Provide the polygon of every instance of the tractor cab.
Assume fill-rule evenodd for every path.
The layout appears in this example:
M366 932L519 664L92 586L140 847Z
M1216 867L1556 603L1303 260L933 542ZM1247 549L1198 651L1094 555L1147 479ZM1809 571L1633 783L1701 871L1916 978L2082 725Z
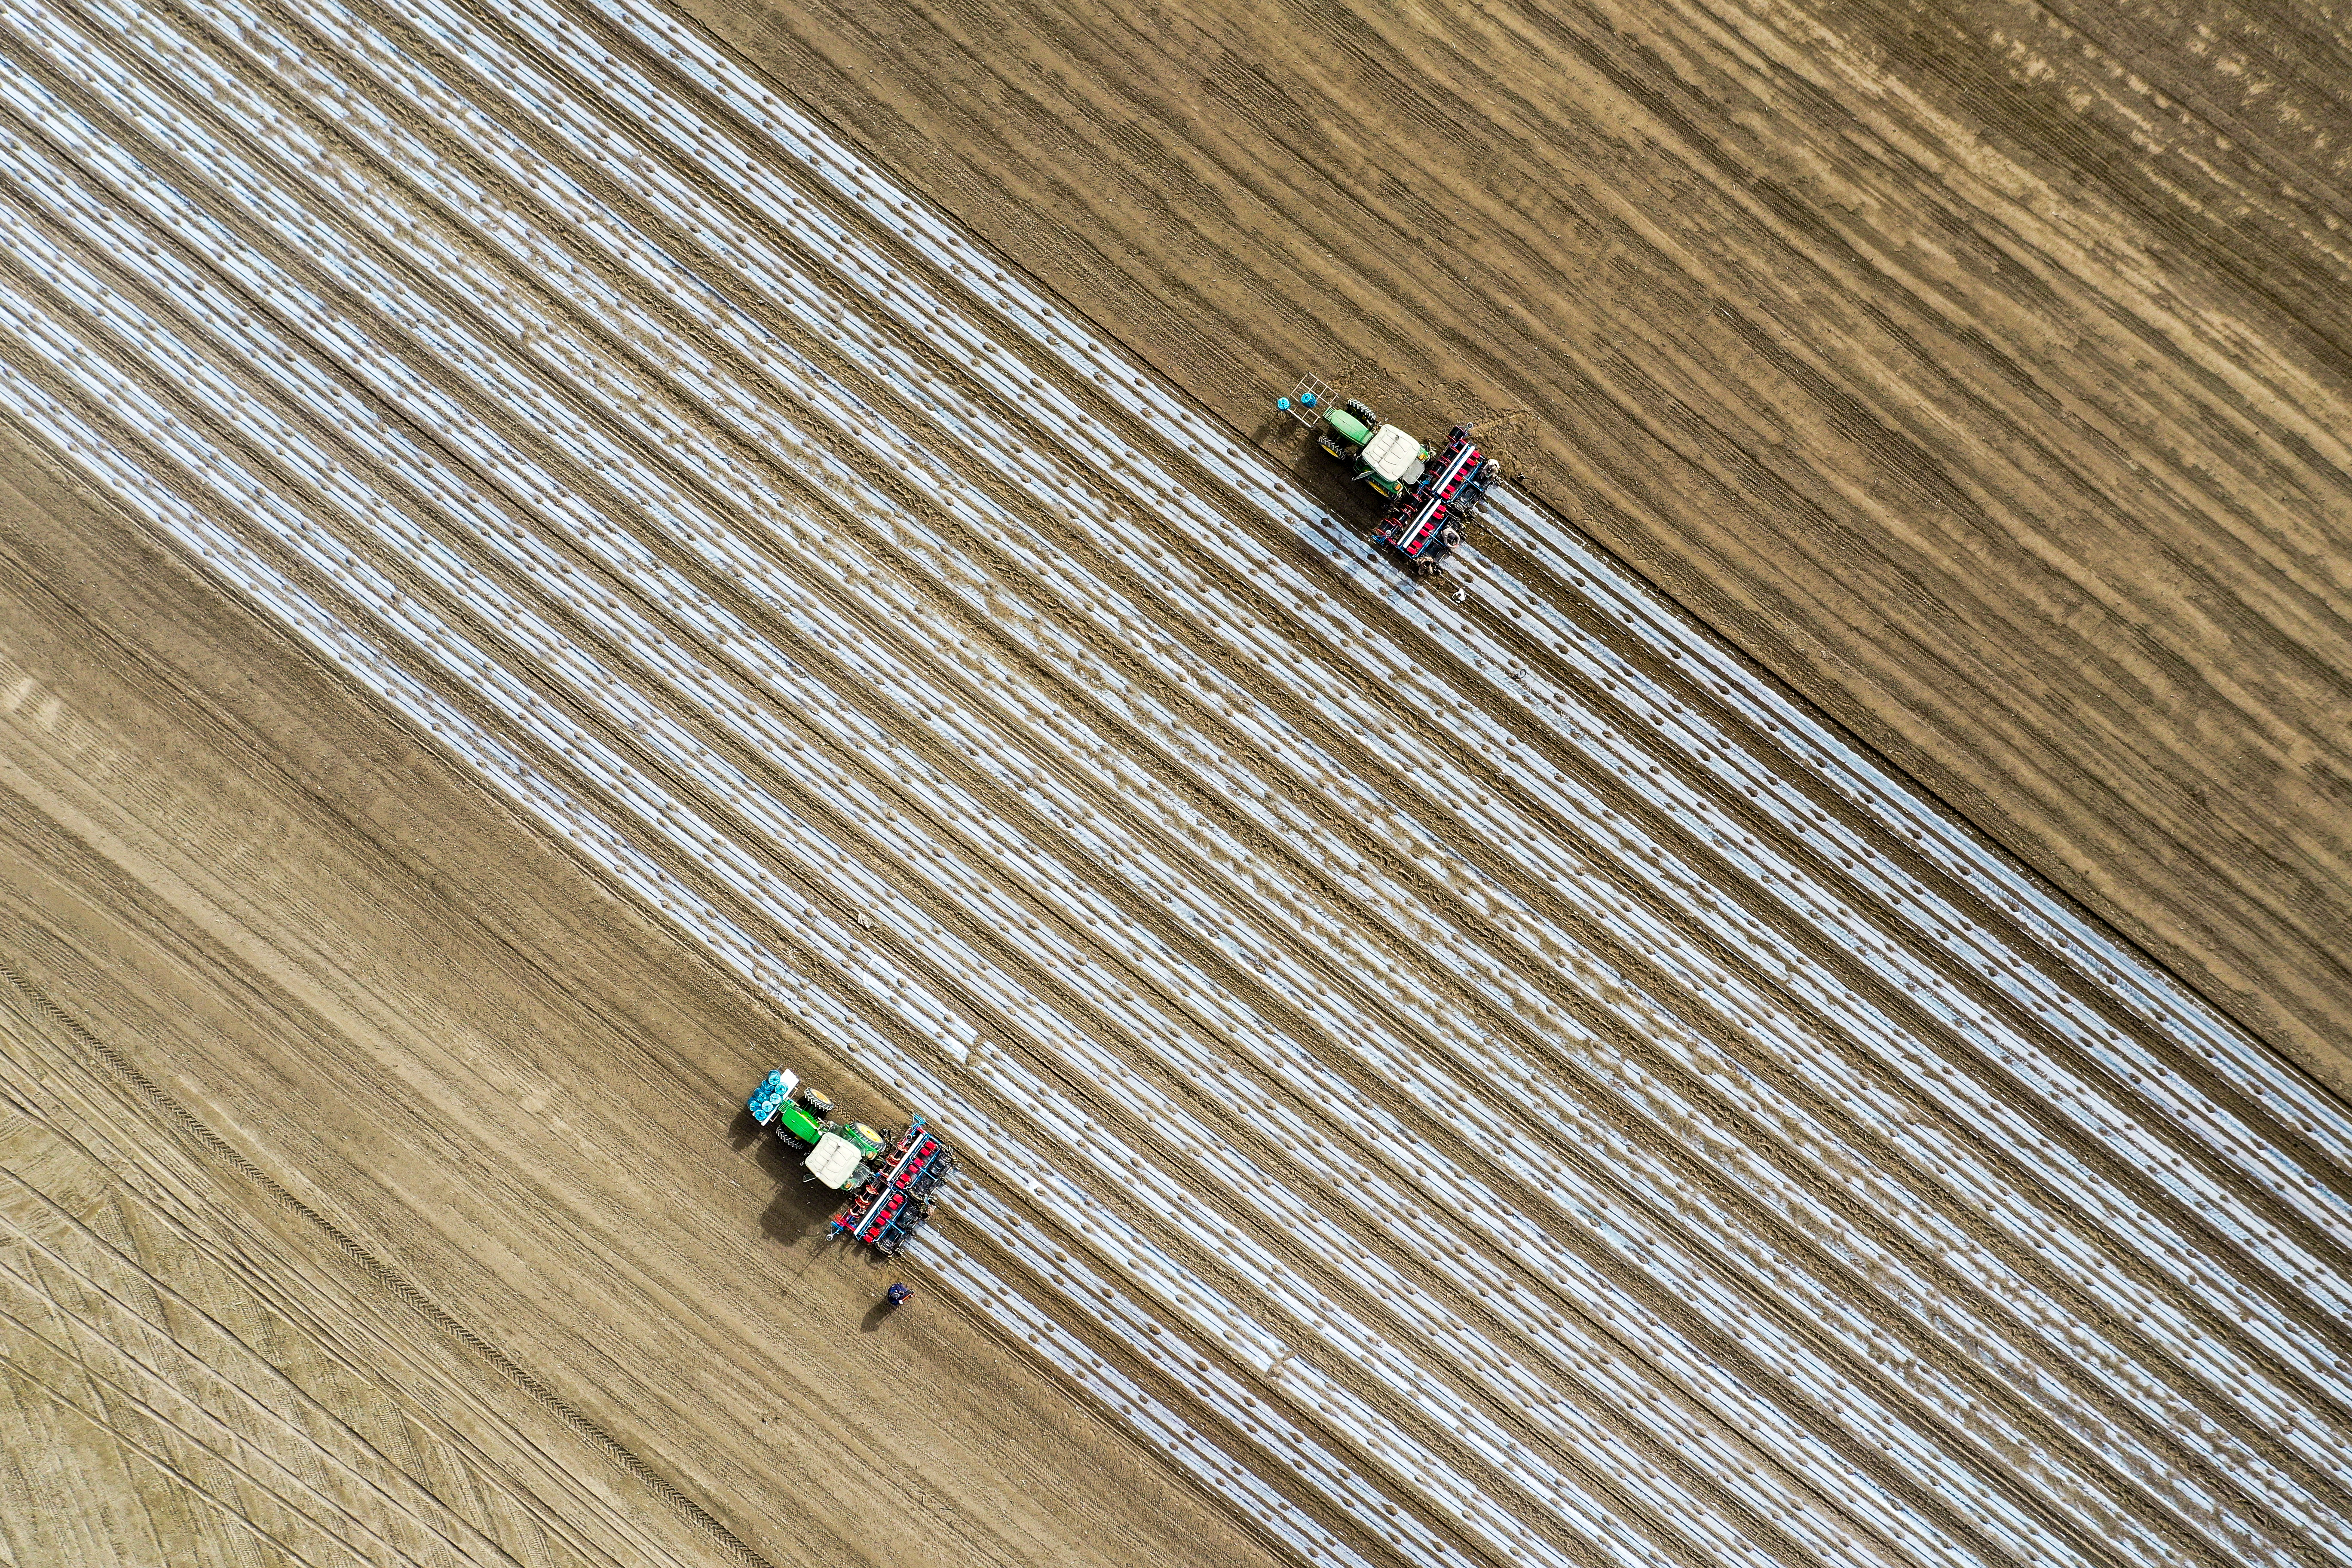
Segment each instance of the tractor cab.
M1365 471L1360 477L1392 498L1419 480L1424 471L1427 453L1419 440L1397 426L1381 424L1362 445L1357 458Z
M872 1179L873 1172L866 1163L866 1152L842 1131L825 1131L803 1163L809 1176L829 1189L838 1191L861 1186Z
M861 1186L874 1175L868 1162L884 1152L884 1140L869 1126L857 1122L830 1124L821 1129L812 1150L803 1163L808 1176L836 1191Z

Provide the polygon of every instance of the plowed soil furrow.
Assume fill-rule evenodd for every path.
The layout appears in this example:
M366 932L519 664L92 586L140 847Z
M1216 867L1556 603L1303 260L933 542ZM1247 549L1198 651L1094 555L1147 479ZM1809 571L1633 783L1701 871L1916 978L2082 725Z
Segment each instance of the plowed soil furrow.
M2345 1539L2352 1118L1786 699L1525 495L1500 500L1460 596L1408 584L1256 444L1191 414L1128 356L670 16L614 5L421 5L395 21L318 0L185 12L12 0L0 13L0 225L10 248L0 394L26 437L332 674L356 721L404 726L603 886L670 933L789 1035L951 1131L971 1176L935 1250L931 1289L1277 1555L1512 1563L2320 1561ZM516 1117L516 1084L605 1070L580 1058L514 1071L505 1044L451 1047L351 935L282 936L253 1014L316 994L277 1069L223 1055L191 1080L283 1181L346 1171L355 1227L463 1259L465 1226L498 1239L446 1285L517 1336L517 1355L704 1540L755 1555L801 1552L724 1390L774 1382L709 1271L757 1272L761 1251L698 1211L691 1106L740 1089L667 1047L561 1151ZM1661 301L1592 367L1591 387L1739 497L1983 525L2076 460L2053 442L1970 423L1985 382L1874 406L1825 367L1882 331L1925 354L1918 323L1855 318L1845 339L1713 354ZM166 903L268 926L324 886L72 746L21 730L23 827L63 811L133 887L205 842ZM1484 18L1496 46L1569 53L1618 93L1667 68L1748 93L1786 37L1696 8L1675 66L1530 15ZM416 1520L216 1436L220 1416L151 1428L250 1469L262 1512L425 1553ZM1775 416L1738 379L1764 363L1829 404L1862 460L1794 482L1764 456ZM387 1180L279 1098L320 1079L417 1086L369 1142L425 1163ZM893 1484L895 1518L1010 1561L1055 1530L1053 1509L982 1527L961 1482ZM859 1471L916 1434L797 1409L824 1510L856 1517ZM132 1332L82 1296L87 1323L10 1318L44 1357ZM1621 208L1607 255L1688 257L1688 236ZM2326 614L2303 562L2273 553L2271 620ZM1398 110L1421 134L1460 137L1478 118L1449 89ZM1803 220L1813 289L1863 263L1850 237ZM1756 236L1798 232L1772 192L1718 188ZM1326 35L1360 73L1422 24ZM2045 261L2080 240L2013 199L2001 212ZM1498 272L1465 325L1524 332ZM1280 116L1280 89L1245 73L1222 82L1244 112ZM1955 430L2014 468L1920 458ZM155 1412L194 1379L131 1360ZM1511 97L1531 136L1561 131L1559 103ZM536 1260L587 1248L552 1303Z
M627 1260L642 1256L644 1249L627 1247L623 1237L645 1226L646 1215L632 1212L607 1243L598 1233L593 1215L572 1212L593 1188L578 1179L578 1173L606 1167L608 1151L599 1149L582 1152L586 1163L579 1163L565 1152L569 1140L549 1142L542 1138L542 1155L536 1167L544 1173L545 1186L538 1191L504 1194L486 1192L478 1202L488 1202L491 1213L502 1207L538 1213L555 1228L532 1245L548 1254L570 1254L574 1245L583 1248L583 1258L607 1256L620 1261L625 1268L632 1266ZM670 1366L694 1369L697 1382L713 1371L714 1352L733 1377L735 1394L764 1404L776 1398L782 1385L766 1367L768 1357L762 1353L763 1333L751 1330L751 1323L762 1320L764 1304L741 1300L742 1292L729 1274L721 1290L738 1302L728 1313L736 1317L731 1335L726 1327L713 1327L714 1340L696 1349L676 1344L656 1353L649 1363L624 1360L607 1364L604 1374L635 1381L646 1381L648 1369ZM1031 1554L1027 1551L982 1544L990 1531L982 1531L980 1539L974 1539L971 1523L957 1524L951 1518L945 1522L953 1527L948 1536L934 1535L935 1540L960 1539L959 1552L980 1560L1015 1561ZM345 1091L379 1100L393 1086L373 1082L373 1063L356 1058L344 1065L338 1076ZM716 1196L703 1178L689 1178L703 1189L686 1201L682 1208L668 1215L691 1226L699 1224L696 1215ZM824 1447L805 1447L797 1425L792 1434L777 1433L782 1447L770 1446L770 1458L796 1451L814 1456ZM697 1322L702 1315L654 1307L648 1302L634 1310L686 1326ZM640 1560L648 1555L669 1555L677 1551L676 1542L662 1545L642 1542L627 1554ZM300 1142L306 1135L299 1125L268 1126L265 1135ZM757 1234L738 1234L733 1247L755 1259L759 1251ZM429 1253L433 1248L414 1232L401 1232L395 1244L404 1252L422 1247ZM923 1516L912 1511L922 1501L919 1495L902 1489L901 1503L910 1510L909 1522L920 1526ZM674 1289L685 1277L647 1258L639 1265L666 1275ZM624 1208L645 1201L628 1187L610 1187L606 1190L621 1200ZM677 1189L679 1172L664 1172L656 1191L667 1196ZM738 1208L739 1217L746 1221L755 1218L767 1195L763 1190L748 1208ZM731 1521L757 1535L766 1528L735 1512L730 1505ZM623 1419L632 1422L646 1418L632 1401L625 1401ZM472 1405L482 1392L458 1384L460 1404ZM467 1056L458 1079L484 1064L478 1055ZM651 1105L643 1093L633 1096L616 1088L621 1102ZM108 1120L108 1125L132 1125L132 1121L119 1109ZM389 1122L405 1122L419 1112L404 1110L394 1117L378 1119ZM504 1258L507 1247L521 1245L520 1237L509 1237L492 1257ZM613 1395L600 1389L593 1394L596 1407L605 1406ZM412 1063L411 1074L420 1070L446 1074L448 1068L436 1068ZM754 1170L754 1184L764 1189L772 1178ZM689 1120L703 1125L706 1120L698 1110L688 1110ZM783 1560L800 1560L796 1548L784 1551ZM722 1499L735 1498L737 1491L731 1487L721 1489ZM738 1184L730 1180L719 1184L721 1194ZM366 1309L362 1301L356 1323L365 1323ZM435 1108L424 1113L446 1115L446 1108ZM749 1309L752 1322L745 1322L740 1315ZM535 1327L528 1331L534 1342L541 1331ZM266 1255L254 1260L267 1268ZM657 1371L650 1381L659 1384L662 1375ZM470 1239L476 1234L468 1229L462 1232ZM901 1417L898 1425L914 1431ZM689 1106L698 1097L689 1095ZM583 1297L582 1303L597 1298ZM839 1543L833 1543L837 1557ZM870 1435L857 1440L871 1441ZM492 1174L486 1166L481 1173ZM454 1347L463 1353L464 1345ZM358 1196L357 1189L346 1189ZM477 1367L478 1374L488 1370ZM748 1191L741 1195L750 1201Z
M2316 586L2341 559L2342 453L2306 446L2343 393L2297 342L2342 289L2301 286L2293 310L2260 296L2269 278L2343 276L2324 190L2283 183L2185 113L2153 54L2200 59L2257 102L2278 91L2211 16L2174 9L2071 34L2043 13L1770 5L1397 18L1378 46L1297 52L1350 29L1302 9L1203 19L1201 48L1155 48L1156 21L1065 5L828 13L703 13L762 63L823 60L844 85L812 89L824 110L1005 241L1052 227L1034 265L1237 419L1255 409L1271 364L1360 362L1423 396L1561 412L1521 433L1570 501L1810 685L1851 699L1971 808L2019 825L2105 908L2202 936L2167 950L2266 1010L2311 1005L2341 969L2307 943L2288 965L2221 928L2341 908L2340 758L2307 769L2258 737L2310 734L2335 680L2307 660L2343 637ZM1701 363L1769 419L1747 453L1823 509L1801 524L1738 489L1695 484L1678 449L1651 443L1657 410L1591 374L1593 344L1657 338L1666 322L1687 336L1640 365ZM1902 426L1913 404L1939 412L1916 446L1971 478L2044 442L2063 458L2012 489L2023 504L1948 531L1925 516L1890 517L1821 481L1888 469L1822 395L1832 389ZM1073 134L1081 112L1125 119L1207 192L1186 210L1206 268L1167 268L1132 216L1151 182ZM1443 226L1364 224L1367 169L1448 184ZM1405 83L1458 100L1462 142L1389 117L1384 101ZM2312 611L2271 620L2244 600L2284 558ZM1431 80L1413 68L1452 28L1484 71ZM2207 692L2232 683L2256 696L2243 727L2206 710ZM1766 342L1813 376L1801 389L1756 355ZM1262 119L1234 112L1248 79L1280 110ZM2198 652L2150 684L2149 660ZM2106 661L2115 685L2074 676ZM2340 141L2323 120L2294 134Z

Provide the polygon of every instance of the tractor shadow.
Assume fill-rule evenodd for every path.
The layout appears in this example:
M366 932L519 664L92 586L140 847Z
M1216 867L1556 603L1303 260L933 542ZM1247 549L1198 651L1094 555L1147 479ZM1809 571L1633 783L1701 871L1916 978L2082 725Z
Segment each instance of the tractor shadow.
M747 1109L739 1109L729 1129L730 1142L740 1152L750 1147L762 1176L773 1184L776 1193L761 1214L761 1231L769 1239L790 1247L825 1231L841 1195L804 1178L799 1161L772 1131L754 1121Z
M1329 457L1314 438L1286 415L1272 412L1250 432L1255 449L1281 470L1283 474L1348 526L1365 531L1377 525L1382 508L1369 490L1351 482L1348 466Z
M841 1203L841 1195L813 1182L803 1182L798 1167L784 1163L780 1150L774 1165L780 1187L761 1215L761 1232L772 1240L790 1247L827 1233L832 1215ZM770 1163L763 1158L763 1168Z

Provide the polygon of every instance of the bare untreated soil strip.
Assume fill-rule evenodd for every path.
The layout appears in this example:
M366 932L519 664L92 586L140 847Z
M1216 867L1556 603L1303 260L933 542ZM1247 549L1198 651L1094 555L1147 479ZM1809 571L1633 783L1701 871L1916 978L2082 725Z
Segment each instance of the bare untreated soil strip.
M233 1167L245 1182L326 1237L375 1282L402 1300L437 1331L460 1343L489 1369L524 1393L614 1459L657 1497L704 1532L733 1560L751 1565L770 1563L657 1471L582 1414L537 1376L446 1310L398 1270L389 1266L332 1221L299 1199L205 1125L107 1042L89 1033L80 1023L5 963L0 963L0 978L154 1110L213 1158Z
M2278 1561L2345 1546L2347 1122L2339 1108L1854 759L1524 500L1466 603L1418 592L1242 442L1180 413L1149 378L658 12L424 5L396 25L319 2L221 18L11 1L5 222L16 268L0 390L26 430L734 974L820 1030L878 1085L943 1117L979 1177L968 1218L995 1239L940 1255L969 1302L1284 1549L1343 1560L1393 1551L1525 1563Z

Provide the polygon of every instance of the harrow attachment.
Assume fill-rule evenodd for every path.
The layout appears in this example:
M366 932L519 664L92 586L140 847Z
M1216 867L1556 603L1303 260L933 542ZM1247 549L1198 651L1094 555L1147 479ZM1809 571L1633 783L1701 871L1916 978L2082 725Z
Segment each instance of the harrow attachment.
M1416 575L1429 575L1437 569L1439 558L1461 542L1461 527L1498 476L1500 463L1485 457L1465 426L1455 426L1441 452L1426 467L1421 480L1391 505L1378 536L1410 562Z
M937 1190L956 1170L956 1157L919 1116L872 1164L876 1173L859 1188L847 1205L834 1215L831 1228L835 1235L846 1235L887 1256L898 1254L929 1220L937 1203Z

